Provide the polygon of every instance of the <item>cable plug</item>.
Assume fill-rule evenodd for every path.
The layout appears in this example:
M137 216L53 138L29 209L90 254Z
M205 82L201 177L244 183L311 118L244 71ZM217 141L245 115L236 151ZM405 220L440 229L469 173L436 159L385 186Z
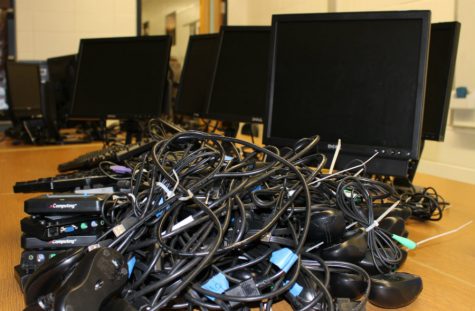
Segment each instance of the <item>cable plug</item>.
M136 223L137 223L138 219L136 217L130 216L121 221L121 223L115 226L112 230L115 236L118 237L128 230L131 227Z
M254 280L255 279L250 278L250 279L240 283L236 286L232 288L225 292L226 295L233 296L245 297L254 296L260 295L260 292ZM239 304L240 304L240 302L234 301L228 301L232 308L233 307Z

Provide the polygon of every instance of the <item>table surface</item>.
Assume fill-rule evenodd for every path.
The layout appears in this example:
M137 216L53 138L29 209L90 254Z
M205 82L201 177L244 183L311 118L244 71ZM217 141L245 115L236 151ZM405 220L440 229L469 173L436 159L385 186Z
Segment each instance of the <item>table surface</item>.
M6 141L0 144L0 208L2 212L0 218L0 310L23 310L24 306L22 294L14 277L13 267L19 263L21 251L20 240L21 235L19 222L25 215L23 211L23 200L35 196L35 194L13 194L12 187L16 181L24 181L57 174L57 165L86 152L99 149L101 145L97 143L92 144L42 147L12 146ZM428 243L415 250L410 252L402 271L418 274L423 278L424 289L419 298L411 305L400 310L475 310L475 225L471 225L460 232ZM458 182L418 173L415 180L416 185L432 186L451 203L441 222L419 222L410 220L408 224L411 239L418 241L430 236L453 229L475 218L475 210L470 195L475 194L475 185ZM289 306L283 302L275 305L273 310L290 310ZM368 304L368 310L378 310L380 309Z

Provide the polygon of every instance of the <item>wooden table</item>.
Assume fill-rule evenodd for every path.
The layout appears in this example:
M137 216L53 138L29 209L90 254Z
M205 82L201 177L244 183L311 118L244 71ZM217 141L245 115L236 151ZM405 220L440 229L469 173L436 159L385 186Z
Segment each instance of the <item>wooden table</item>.
M23 212L23 201L35 194L13 194L12 189L14 182L55 175L57 164L71 159L86 152L101 148L99 144L41 147L11 146L4 142L0 146L0 207L1 213L0 222L0 310L23 310L24 306L22 295L14 277L13 266L19 263L21 250L20 245L20 219L25 216ZM402 270L422 276L424 283L424 289L418 300L403 310L475 310L475 225L471 225L459 233L430 242L411 252ZM475 218L475 207L471 197L475 194L475 185L467 184L426 175L418 174L416 178L416 185L433 186L452 204L446 212L442 221L421 223L416 221L409 221L410 237L416 241L454 228ZM291 310L287 303L280 303L274 306L274 310ZM369 304L367 310L380 310Z

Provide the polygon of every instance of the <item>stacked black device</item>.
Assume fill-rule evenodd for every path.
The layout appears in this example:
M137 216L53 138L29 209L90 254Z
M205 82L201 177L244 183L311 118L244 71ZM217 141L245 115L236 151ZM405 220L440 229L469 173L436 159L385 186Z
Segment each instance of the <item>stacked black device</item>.
M26 283L29 275L38 269L43 263L68 249L91 245L103 233L105 226L104 221L100 216L105 195L50 194L39 196L26 200L24 204L24 212L30 215L21 220L21 229L23 233L21 239L21 246L23 250L20 264L15 267L15 273L22 290Z

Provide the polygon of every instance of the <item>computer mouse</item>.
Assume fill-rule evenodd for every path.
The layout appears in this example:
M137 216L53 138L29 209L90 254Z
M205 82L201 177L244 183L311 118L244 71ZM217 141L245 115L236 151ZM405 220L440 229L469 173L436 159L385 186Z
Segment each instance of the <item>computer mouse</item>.
M285 295L287 302L292 306L294 310L303 308L307 304L313 301L317 294L316 289L315 291L316 285L310 278L299 275L296 282L294 284Z
M423 288L422 278L416 275L402 272L395 272L393 273L375 275L371 277L371 289L369 299L370 302L375 305L382 308L401 308L407 306L415 300L421 292Z
M376 266L377 265L379 266L383 273L389 273L391 270L391 268L382 265L380 261L379 261L376 257L374 262L370 250L368 250L365 255L365 256L361 261L357 263L357 265L364 269L370 275L376 275L382 273L380 272L379 272ZM393 268L396 270L400 269L405 262L407 258L407 253L408 252L403 249L401 249L402 253L402 258L398 265L397 265Z
M379 223L379 227L393 234L400 235L398 236L403 236L403 235L405 231L405 221L401 217L395 216L390 216L385 218Z
M363 295L367 287L367 281L360 275L352 273L340 272L332 272L330 279L330 292L332 295L332 297L344 298L348 298L353 300L358 299Z
M57 289L68 275L70 271L80 260L84 255L84 248L78 248L74 249L71 249L57 255L47 261L42 265L28 278L24 288L25 305L31 305L36 302L39 297L50 293Z
M339 210L331 208L324 209L318 210L311 215L310 227L308 233L307 239L307 243L312 244L316 244L323 241L326 244L333 244L339 242L345 231L345 220L343 212Z
M353 263L356 263L362 260L365 256L367 249L368 249L366 237L366 232L357 229L356 233L343 242L336 244L330 246L325 248L321 252L321 257L326 260L332 260L345 261Z
M98 310L116 296L125 285L128 278L128 273L127 262L122 254L113 249L112 248L99 248L85 254L67 280L53 293L54 299L54 308L59 311L78 310Z
M235 278L244 281L253 278L254 280L257 276L257 273L249 269L243 268L245 269L241 269L231 272L230 275Z

